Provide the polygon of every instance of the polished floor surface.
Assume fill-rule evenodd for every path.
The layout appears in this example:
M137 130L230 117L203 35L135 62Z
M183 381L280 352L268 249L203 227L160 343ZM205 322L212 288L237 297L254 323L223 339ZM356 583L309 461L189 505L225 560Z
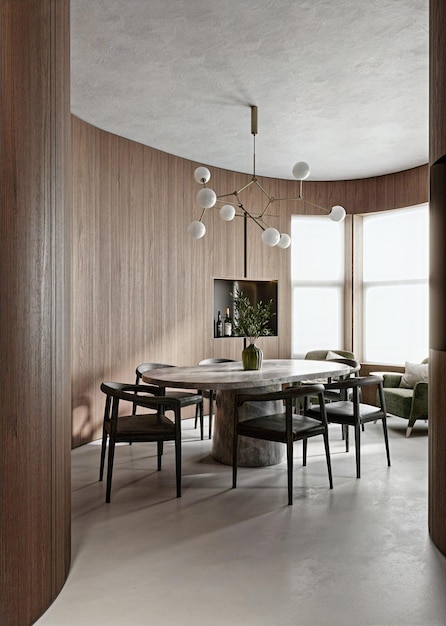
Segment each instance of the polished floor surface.
M301 444L295 444L295 505L287 507L286 464L265 468L240 468L237 490L231 490L231 468L212 461L210 440L200 441L191 419L183 423L183 498L175 499L173 445L166 444L162 472L156 472L156 444L121 445L117 448L111 504L105 505L105 484L97 481L100 450L97 441L72 452L72 563L69 578L55 602L37 622L38 626L266 626L418 626L446 625L446 558L438 552L428 537L427 523L427 426L417 425L410 439L404 437L405 420L389 418L392 467L387 468L380 424L367 424L362 443L362 479L355 479L354 451L345 454L339 426L330 426L334 489L329 490L322 445L314 439L309 442L308 466L301 466Z

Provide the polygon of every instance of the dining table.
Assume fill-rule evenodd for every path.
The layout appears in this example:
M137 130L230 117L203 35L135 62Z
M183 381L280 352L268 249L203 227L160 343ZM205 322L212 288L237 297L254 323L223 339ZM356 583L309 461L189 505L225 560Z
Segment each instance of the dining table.
M197 366L178 366L148 370L142 375L143 382L165 387L216 391L216 408L212 444L212 459L224 464L232 465L232 456L234 425L235 395L240 392L257 393L279 390L283 385L309 382L348 375L350 371L349 365L326 360L288 359L266 359L259 370L244 370L241 360ZM282 462L285 457L285 447L280 443L244 437L240 437L238 465L251 467L272 465ZM239 414L241 420L257 415L273 412L280 412L284 409L277 403L265 403L260 404L246 403Z

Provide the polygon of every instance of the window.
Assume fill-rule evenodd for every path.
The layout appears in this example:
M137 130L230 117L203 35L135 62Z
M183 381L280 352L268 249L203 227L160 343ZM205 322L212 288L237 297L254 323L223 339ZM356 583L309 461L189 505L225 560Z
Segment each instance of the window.
M354 336L353 351L362 362L403 365L405 361L419 362L428 356L429 334L429 219L428 204L413 207L354 217L358 224L352 231L346 229L345 223L335 223L325 217L311 216L292 216L291 276L292 280L292 326L291 353L294 358L302 358L308 350L350 348L345 331ZM353 282L350 240L346 233L357 232L353 242L355 291L353 295L350 286ZM347 263L345 249L349 250Z
M292 284L292 357L301 359L307 351L314 349L331 349L342 348L344 341L344 279L345 273L344 264L344 223L336 223L324 216L292 216L291 234L292 244L291 254L292 264L291 276Z
M419 362L428 355L428 323L429 227L428 205L421 205L413 208L385 212L363 216L363 280L362 285L363 305L362 359L367 362L373 362L387 364L402 364L406 361Z

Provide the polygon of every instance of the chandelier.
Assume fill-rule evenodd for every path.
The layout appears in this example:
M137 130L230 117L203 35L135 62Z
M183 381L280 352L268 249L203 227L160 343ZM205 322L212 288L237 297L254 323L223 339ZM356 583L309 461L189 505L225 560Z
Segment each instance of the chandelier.
M209 169L203 166L196 168L193 178L203 186L197 193L197 202L202 210L199 220L193 221L188 228L188 233L197 240L205 235L206 228L203 222L204 215L208 209L220 207L220 218L224 221L232 221L237 215L250 219L263 231L261 236L264 244L270 247L277 246L284 249L290 247L291 239L287 233L281 233L275 228L268 225L266 221L266 214L271 205L275 202L286 201L302 201L309 205L326 212L331 220L338 222L344 220L346 213L342 206L336 205L329 210L305 199L303 195L303 181L310 175L310 166L304 161L297 162L292 169L293 176L300 182L299 193L296 197L282 198L275 198L270 195L259 182L256 176L255 165L255 139L257 132L257 121L258 115L257 106L251 106L251 132L253 136L253 172L249 182L239 189L225 194L217 195L214 190L206 186L212 176ZM240 196L250 185L255 185L261 192L265 198L265 206L259 213L255 213L245 207Z

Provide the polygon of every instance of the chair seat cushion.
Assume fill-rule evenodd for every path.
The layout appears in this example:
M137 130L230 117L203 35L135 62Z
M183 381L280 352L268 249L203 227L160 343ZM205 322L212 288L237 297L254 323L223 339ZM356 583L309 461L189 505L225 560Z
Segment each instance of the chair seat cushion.
M327 421L342 424L354 424L354 406L352 401L340 401L338 402L330 402L326 404ZM383 413L379 407L360 403L360 421L364 423L383 418ZM316 417L321 414L318 406L312 408L308 411L308 415Z
M181 406L187 406L195 404L199 404L202 400L203 396L201 394L185 392L186 391L173 391L169 390L165 395L169 398L174 398L181 401Z
M413 389L401 388L383 388L386 404L386 408L388 413L409 419L410 416L413 398Z
M285 413L280 413L251 418L238 423L237 428L237 432L241 435L282 442L286 442L285 421ZM305 438L310 435L323 434L325 429L320 420L298 415L292 418L293 441Z
M158 413L147 413L128 416L119 416L117 422L116 441L138 441L150 441L152 437L159 439L159 438L174 439L175 435L175 426L173 422L165 416ZM111 422L106 422L106 431L110 434L111 426Z

